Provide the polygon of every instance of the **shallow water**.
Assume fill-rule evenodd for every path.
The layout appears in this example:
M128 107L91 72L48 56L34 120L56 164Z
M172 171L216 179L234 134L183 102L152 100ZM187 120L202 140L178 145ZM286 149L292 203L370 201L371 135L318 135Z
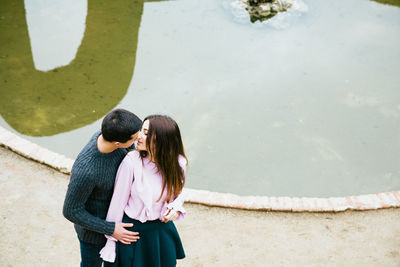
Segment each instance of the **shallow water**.
M2 23L8 21L7 27L0 27L1 48L1 125L43 146L73 158L97 129L104 114L114 107L128 108L142 117L152 113L167 113L177 120L181 128L190 165L187 187L248 195L293 196L339 196L395 190L400 188L400 122L400 75L400 7L364 0L336 1L298 1L294 8L263 23L250 23L245 11L238 9L235 1L187 0L137 3L134 7L123 1L111 7L109 3L76 1L69 3L71 16L67 28L61 29L63 22L47 24L43 18L55 13L46 1L37 1L43 5L25 6L27 13L25 18L23 1L17 1L15 7L0 8ZM60 31L70 43L60 42ZM14 19L7 20L11 13ZM87 7L86 25L84 18Z

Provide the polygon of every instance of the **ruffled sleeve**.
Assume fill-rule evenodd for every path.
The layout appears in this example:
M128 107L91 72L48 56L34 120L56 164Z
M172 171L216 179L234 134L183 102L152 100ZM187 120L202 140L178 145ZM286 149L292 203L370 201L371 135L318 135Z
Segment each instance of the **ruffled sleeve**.
M129 153L121 163L117 172L114 189L113 195L110 204L106 219L106 221L114 222L118 223L122 221L124 210L127 205L130 194L131 187L133 180L133 170L131 161ZM100 252L100 255L103 260L110 262L115 262L115 255L116 239L109 235L105 235L107 239L107 243Z
M101 249L100 254L101 258L105 261L109 262L113 262L115 261L116 253L116 242L110 239L107 239L106 245Z
M171 202L166 205L166 208L170 209L174 209L175 211L179 211L180 213L179 217L174 221L179 221L183 219L186 215L186 211L183 206L184 200L182 192L175 200Z

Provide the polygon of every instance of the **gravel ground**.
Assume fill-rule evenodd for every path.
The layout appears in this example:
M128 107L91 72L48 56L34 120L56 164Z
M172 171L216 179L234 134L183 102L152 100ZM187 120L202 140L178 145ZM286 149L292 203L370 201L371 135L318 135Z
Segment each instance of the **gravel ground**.
M262 212L228 209L189 204L184 204L189 214L184 221L176 223L184 245L187 258L178 262L178 266L380 266L400 266L400 209L386 209L360 212L350 211L336 213L312 213ZM26 159L0 146L0 194L1 198L0 221L0 266L79 266L80 259L78 242L72 224L63 217L61 211L69 177L41 164Z

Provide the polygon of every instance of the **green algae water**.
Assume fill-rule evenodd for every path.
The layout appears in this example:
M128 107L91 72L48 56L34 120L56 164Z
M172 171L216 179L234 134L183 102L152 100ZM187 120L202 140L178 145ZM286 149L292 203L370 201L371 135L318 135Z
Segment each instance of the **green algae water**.
M134 2L130 1L88 1L85 33L75 57L67 66L57 67L45 72L35 69L28 31L24 1L16 1L2 1L1 10L1 23L0 34L2 42L1 47L1 64L0 70L2 77L1 102L1 115L10 126L20 133L31 136L49 136L77 129L97 120L118 104L125 95L132 77L135 61L138 31L143 7L143 1ZM38 5L42 1L36 1Z
M56 8L43 1L0 1L0 110L2 118L0 125L40 145L74 159L90 137L100 126L102 117L113 108L127 108L142 117L152 113L168 114L176 119L180 126L190 163L187 187L247 195L327 197L373 193L400 189L400 74L400 14L399 1L295 1L292 8L264 22L250 22L249 15L236 1L221 0L135 1L91 1L75 0ZM47 18L60 23L46 23Z

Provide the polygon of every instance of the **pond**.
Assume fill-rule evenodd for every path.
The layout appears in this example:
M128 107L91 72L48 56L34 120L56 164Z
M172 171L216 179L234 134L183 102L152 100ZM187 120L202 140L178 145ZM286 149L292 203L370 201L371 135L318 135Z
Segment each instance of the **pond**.
M186 187L246 195L326 197L366 194L400 189L400 1L377 2L366 0L333 1L295 0L291 8L267 20L251 22L249 15L237 0L115 1L73 0L67 2L46 0L26 1L3 1L0 8L0 125L33 142L73 159L100 125L104 115L113 108L127 108L142 118L153 113L167 114L176 119L181 129L190 165Z

